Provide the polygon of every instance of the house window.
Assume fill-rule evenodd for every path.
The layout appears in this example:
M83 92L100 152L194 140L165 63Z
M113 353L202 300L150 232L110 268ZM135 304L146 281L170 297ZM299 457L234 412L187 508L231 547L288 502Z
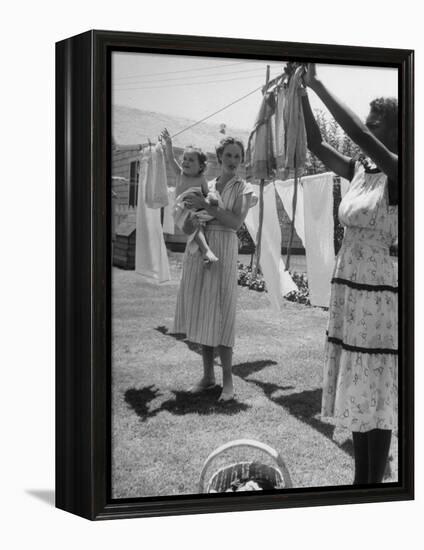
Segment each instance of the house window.
M129 191L129 206L135 207L137 204L138 191L139 177L139 160L130 163L130 168Z

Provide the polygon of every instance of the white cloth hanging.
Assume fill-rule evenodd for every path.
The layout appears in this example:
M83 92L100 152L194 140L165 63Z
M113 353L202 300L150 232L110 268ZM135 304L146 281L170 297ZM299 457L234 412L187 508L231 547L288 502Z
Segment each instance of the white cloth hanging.
M168 205L164 208L163 227L163 232L168 234L175 235L175 224L174 219L172 213L173 206L175 202L175 191L176 191L175 187L168 187Z
M142 157L140 164L140 172L138 194L136 225L136 273L152 279L160 283L165 282L170 280L170 274L168 258L162 230L160 215L160 209L152 209L147 207L145 199L146 184L151 176L153 165L151 152L147 151Z
M324 307L329 307L331 287L331 279L335 264L334 241L333 196L333 173L325 173L303 178L305 231L305 242L308 280L311 304Z
M164 153L162 145L159 143L152 149L152 169L146 181L145 194L145 199L146 205L150 208L155 209L164 207L168 205L168 191L166 166Z
M274 184L270 183L264 187L264 205L261 247L260 265L266 285L271 306L276 311L280 311L280 298L286 295L292 291L299 290L290 275L285 269L284 261L281 257L281 231L278 219ZM257 233L259 225L259 201L254 207L250 208L246 217L245 222L246 226L253 241L256 242ZM255 193L258 197L260 193L260 187L256 184L252 184L255 190Z
M346 193L350 184L350 181L344 178L340 178L341 196L342 200Z
M275 180L275 188L283 204L285 210L291 221L292 219L294 184L294 179L284 180ZM305 240L305 233L304 210L303 188L300 177L298 181L297 198L295 220L295 229L304 246Z
M333 196L333 173L327 173L302 177L301 182L298 186L298 195L295 222L295 228L305 248L309 291L311 304L315 306L329 307L331 279L335 264L334 243ZM283 181L276 181L276 187L285 209L290 219L292 219L292 202L294 187L294 179Z

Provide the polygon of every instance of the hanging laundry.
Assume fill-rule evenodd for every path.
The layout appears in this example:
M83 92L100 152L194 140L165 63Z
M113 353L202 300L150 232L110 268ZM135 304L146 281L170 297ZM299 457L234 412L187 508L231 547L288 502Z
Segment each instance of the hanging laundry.
M307 143L306 132L300 93L301 87L301 79L304 71L304 67L298 67L290 79L289 82L285 107L287 113L286 140L286 152L285 167L291 169L303 167L306 161Z
M293 207L294 179L284 180L274 180L276 190L283 204L285 210L290 220L293 220ZM297 193L297 202L295 220L295 230L304 245L305 239L304 205L303 192L303 185L299 183Z
M287 177L290 170L303 168L306 160L307 150L307 143L303 112L300 93L302 85L301 81L304 70L303 66L298 66L289 79L283 82L277 90L276 97L276 105L275 134L278 175L283 178Z
M254 128L249 137L246 153L246 171L247 179L269 179L274 176L276 165L276 161L274 151L274 137L273 119L275 111L275 100L274 93L266 93L263 97L260 109L255 123Z
M168 194L167 177L165 157L162 145L159 143L152 149L152 169L146 182L145 197L146 205L150 208L155 209L164 207L168 205Z
M160 209L152 209L147 207L145 200L147 182L150 181L153 165L152 152L146 151L143 155L140 164L140 173L138 195L136 225L136 272L143 276L151 278L160 283L165 282L170 280L170 275L168 258L162 230L160 215Z
M295 229L305 248L309 291L311 304L315 306L328 307L330 296L330 284L335 262L334 245L333 200L333 173L326 173L303 177L298 188L298 197L295 221ZM276 180L276 188L288 216L292 220L292 201L294 189L294 179L284 181Z
M168 205L164 208L163 225L163 232L171 235L175 234L175 224L172 212L175 201L175 195L176 187L168 187Z
M287 94L287 87L282 83L276 90L275 128L275 145L276 167L278 175L283 175L285 170L285 157L286 159L285 151L286 147L285 132L285 125L284 118L286 110Z
M285 269L284 261L281 257L281 231L278 218L274 183L271 183L264 187L264 211L261 244L261 257L260 261L261 267L272 308L278 312L280 309L280 298L295 290L299 290L290 275ZM257 232L259 224L259 204L249 209L245 222L247 228L252 239L256 239ZM254 184L255 193L259 195L259 185Z
M333 197L333 173L325 173L302 178L304 202L305 236L305 242L308 282L310 291L310 300L312 305L328 307L330 299L330 285L335 263L334 242Z

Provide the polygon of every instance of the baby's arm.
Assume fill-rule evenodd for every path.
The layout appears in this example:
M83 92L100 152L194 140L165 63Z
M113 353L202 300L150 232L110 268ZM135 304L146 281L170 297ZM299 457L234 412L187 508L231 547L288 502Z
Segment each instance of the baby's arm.
M174 154L172 144L172 139L166 127L162 132L160 137L161 137L165 144L165 154L168 161L170 165L172 170L174 171L175 175L179 175L181 172L181 167L176 160Z

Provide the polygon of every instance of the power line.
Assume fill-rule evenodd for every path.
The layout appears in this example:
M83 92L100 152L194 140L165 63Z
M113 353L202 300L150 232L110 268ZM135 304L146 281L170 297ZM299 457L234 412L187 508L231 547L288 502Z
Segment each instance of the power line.
M174 77L162 79L144 79L140 82L122 83L117 83L118 86L132 85L143 84L145 83L150 84L160 83L168 81L187 79L200 78L207 78L217 76L226 76L234 74L238 74L242 73L263 71L263 68L257 67L259 68L243 69L229 72L223 72L223 71L215 73L207 74L184 76Z
M233 63L222 65L207 66L191 69L185 69L173 71L167 71L160 73L144 73L137 75L132 75L117 77L114 78L117 80L130 79L142 77L157 76L189 72L193 72L205 70L210 70L216 68L223 68L242 64L257 63L257 61L242 61L240 62Z
M242 77L227 79L213 80L197 82L180 83L172 84L169 88L180 87L197 85L212 84L210 83L216 84L233 81L251 79L249 80L255 79L260 77L263 73L260 75L254 75L246 77ZM115 92L122 91L152 90L162 88L165 86L151 86L149 87L144 87L122 88L114 89Z

